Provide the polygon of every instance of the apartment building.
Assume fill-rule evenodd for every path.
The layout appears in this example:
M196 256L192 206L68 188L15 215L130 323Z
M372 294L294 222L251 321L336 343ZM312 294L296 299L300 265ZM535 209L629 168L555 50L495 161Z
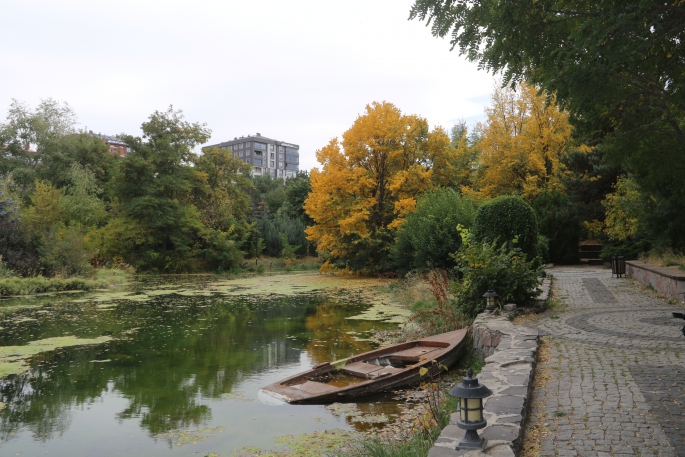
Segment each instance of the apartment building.
M268 138L258 134L238 137L233 140L203 147L203 150L216 147L230 150L244 162L253 166L253 175L260 175L270 174L274 178L286 178L296 176L299 169L299 145L294 144Z

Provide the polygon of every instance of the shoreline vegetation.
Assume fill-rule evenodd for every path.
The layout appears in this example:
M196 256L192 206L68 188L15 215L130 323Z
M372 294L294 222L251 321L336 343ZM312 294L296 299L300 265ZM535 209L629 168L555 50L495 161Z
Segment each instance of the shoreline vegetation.
M48 277L40 275L34 276L18 276L4 269L0 273L0 297L13 297L58 292L77 291L88 292L128 283L135 280L134 275L138 277L193 275L192 273L169 274L151 273L135 274L131 268L100 268L95 270L92 276ZM321 261L315 257L306 257L302 259L288 261L280 258L261 256L255 264L255 259L245 259L240 267L226 272L217 272L195 273L198 275L210 277L228 274L236 278L249 276L296 272L317 271L321 265ZM0 259L0 268L2 264Z
M10 297L32 295L44 293L74 291L82 291L87 292L99 289L105 289L115 285L120 285L130 281L130 274L123 270L104 268L96 270L93 277L73 277L63 278L57 277L31 276L27 277L15 276L0 277L0 297Z

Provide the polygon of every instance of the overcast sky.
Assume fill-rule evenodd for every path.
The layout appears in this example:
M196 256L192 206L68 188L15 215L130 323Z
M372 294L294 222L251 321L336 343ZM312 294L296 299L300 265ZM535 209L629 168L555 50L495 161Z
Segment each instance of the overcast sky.
M424 22L407 21L412 0L363 0L327 1L273 0L225 1L120 0L114 1L40 0L0 0L0 116L4 119L12 98L34 106L42 99L50 97L67 102L74 108L82 128L109 134L127 133L138 135L140 125L154 110L164 110L170 105L183 110L187 120L205 122L213 132L210 144L258 132L264 136L301 145L301 170L316 166L315 151L344 132L371 101L391 101L405 113L422 115L432 124L449 128L462 117L470 124L483 118L483 111L493 87L493 77L450 50L449 41L433 38Z

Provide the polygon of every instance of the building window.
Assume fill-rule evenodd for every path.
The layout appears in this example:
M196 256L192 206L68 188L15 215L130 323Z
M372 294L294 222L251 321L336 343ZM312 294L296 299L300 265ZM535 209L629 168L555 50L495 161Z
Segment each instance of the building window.
M275 159L275 155L274 153L270 153L270 159Z
M262 165L262 160L260 159L255 158L253 161L253 164L256 165Z
M286 164L286 167L284 168L288 169L297 170L298 168L298 166L293 164Z
M262 152L258 151L255 151L255 156L259 156L260 157L262 156Z
M243 151L239 151L239 156L242 157L243 155Z
M279 168L284 168L284 164L283 162L279 162Z
M273 144L271 145L270 146L270 151L274 151L275 147Z
M289 162L294 163L298 163L299 160L298 157L289 155L286 155L286 161Z
M246 160L245 158L245 163L249 164L250 163L250 159L248 157Z
M284 152L284 148L283 146L279 146L279 152Z
M238 146L239 149L242 149L243 148L243 144L241 142Z
M266 151L267 149L267 145L263 143L255 142L254 145L254 149L258 149Z
M289 147L286 147L285 150L286 153L297 153L299 152L298 149L293 148Z
M287 171L286 173L286 177L290 178L294 177L296 173L291 171Z
M250 142L246 142L245 145L246 149L247 148L250 146Z
M270 166L271 168L275 168L275 161L273 160L270 161Z

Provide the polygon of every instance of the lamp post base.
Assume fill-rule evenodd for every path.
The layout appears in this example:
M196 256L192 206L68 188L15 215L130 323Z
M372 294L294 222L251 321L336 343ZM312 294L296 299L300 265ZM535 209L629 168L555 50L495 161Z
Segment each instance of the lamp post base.
M478 435L477 430L467 430L464 436L458 444L455 449L457 450L464 449L482 449L484 443L484 439Z

